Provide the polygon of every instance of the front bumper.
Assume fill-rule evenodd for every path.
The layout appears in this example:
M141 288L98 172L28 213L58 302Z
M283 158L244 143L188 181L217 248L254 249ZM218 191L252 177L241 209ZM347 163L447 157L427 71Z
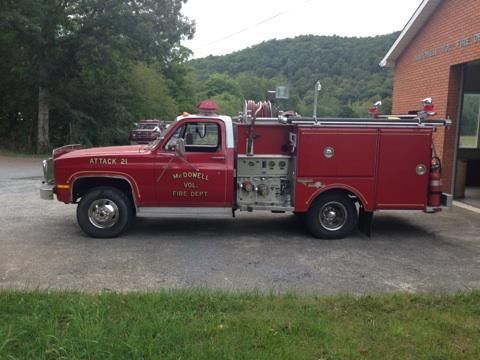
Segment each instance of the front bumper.
M44 200L54 200L54 190L55 186L53 185L48 185L44 184L40 189L40 198Z

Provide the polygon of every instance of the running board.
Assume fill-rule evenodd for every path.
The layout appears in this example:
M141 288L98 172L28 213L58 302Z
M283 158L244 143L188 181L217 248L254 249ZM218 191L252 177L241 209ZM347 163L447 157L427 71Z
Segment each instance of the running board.
M232 217L232 208L204 207L200 208L188 207L138 207L137 210L137 217L156 217L173 218L177 217L179 218L184 217L207 218Z

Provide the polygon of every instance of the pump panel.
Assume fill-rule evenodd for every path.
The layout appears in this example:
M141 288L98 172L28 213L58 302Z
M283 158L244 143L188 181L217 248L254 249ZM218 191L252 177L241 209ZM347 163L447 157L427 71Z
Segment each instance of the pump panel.
M240 209L245 210L255 209L276 210L288 210L292 205L292 182L294 165L294 161L293 157L272 155L266 156L239 156L237 162L238 166L237 177L237 204Z

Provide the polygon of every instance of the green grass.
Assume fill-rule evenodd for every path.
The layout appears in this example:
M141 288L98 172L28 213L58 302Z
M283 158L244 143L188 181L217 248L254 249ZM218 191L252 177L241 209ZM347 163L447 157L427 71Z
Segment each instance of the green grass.
M130 359L312 359L448 359L457 358L480 359L480 292L451 295L414 295L402 294L359 297L346 296L324 297L309 295L263 295L255 293L236 294L204 291L176 291L141 294L121 294L105 293L94 295L71 293L31 293L3 291L0 295L0 359L117 359L121 358Z

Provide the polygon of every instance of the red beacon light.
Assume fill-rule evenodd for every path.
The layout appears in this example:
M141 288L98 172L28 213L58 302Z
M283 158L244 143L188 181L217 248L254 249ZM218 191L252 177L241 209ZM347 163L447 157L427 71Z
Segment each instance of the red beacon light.
M428 116L432 116L436 115L436 113L434 109L434 106L433 101L431 97L429 97L422 100L423 108L423 112Z
M215 114L217 113L219 108L217 104L212 100L203 100L197 104L197 109L200 114L211 115L211 114Z
M377 118L379 114L379 109L382 104L382 102L381 101L377 101L369 108L368 112L371 118Z

